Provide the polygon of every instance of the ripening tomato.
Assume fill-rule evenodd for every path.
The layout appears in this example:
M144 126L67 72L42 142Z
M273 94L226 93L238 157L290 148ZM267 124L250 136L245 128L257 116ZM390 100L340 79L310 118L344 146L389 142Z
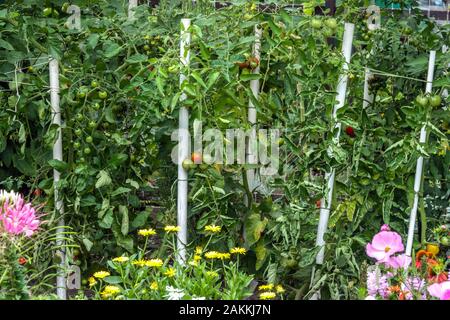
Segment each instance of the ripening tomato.
M186 159L182 162L182 166L184 170L189 171L189 170L194 168L195 166L194 162L190 159Z
M43 192L39 189L35 189L33 193L35 197L40 197L42 193Z
M316 201L316 208L319 209L321 208L321 200L320 199Z
M354 138L356 135L354 131L354 128L350 126L348 126L345 130L346 134L351 137Z
M191 156L191 160L196 164L198 164L202 162L202 156L201 154L197 152L193 152Z
M249 57L248 64L251 69L254 69L258 67L260 63L258 58L254 57L251 57L250 59Z
M23 257L21 257L18 259L18 263L21 265L25 265L27 263L27 259Z

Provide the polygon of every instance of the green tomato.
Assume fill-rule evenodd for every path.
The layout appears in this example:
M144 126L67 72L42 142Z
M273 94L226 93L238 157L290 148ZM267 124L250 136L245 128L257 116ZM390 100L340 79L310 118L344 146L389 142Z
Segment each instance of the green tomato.
M89 127L89 128L93 129L96 128L97 125L95 121L90 121L88 125Z
M76 120L81 121L85 118L84 117L83 114L79 113L76 115ZM81 129L76 129L79 130Z
M101 107L99 103L95 103L93 106L94 111L95 110L99 110Z
M94 81L91 82L91 87L93 88L97 88L98 86L98 82L94 80Z
M322 23L321 20L314 18L311 21L311 27L315 29L320 29L322 27Z
M437 95L434 95L430 97L429 102L432 107L438 107L440 106L442 101L441 96Z
M449 246L450 245L450 241L448 237L446 236L445 236L440 239L440 243L445 246Z
M80 254L80 250L78 248L74 248L76 249L73 249L72 254L73 252L73 256L79 256Z
M84 154L86 154L87 155L91 153L91 149L88 147L87 147L83 150Z
M93 138L91 136L87 136L89 137L86 137L85 141L87 142L85 143L92 143L93 142Z
M149 51L150 50L150 46L148 45L144 45L143 49L146 51Z
M68 10L70 6L70 3L67 2L63 4L61 10L62 12L67 13L68 13Z
M82 135L82 130L80 129L76 129L75 131L75 135L79 137Z
M86 92L84 91L79 91L77 94L77 98L80 99L84 99L86 96Z
M325 20L325 25L331 29L335 30L336 29L338 24L337 25L337 20L333 18L332 18Z
M48 7L43 10L43 14L46 18L47 17L51 15L53 10L51 10L53 9Z
M190 159L185 159L182 164L183 169L187 171L189 171L189 170L194 168L195 166L194 162Z
M75 149L79 149L81 146L82 145L78 142L75 142L73 145L73 146Z
M107 98L108 96L107 92L103 91L100 91L98 94L99 98L103 100Z
M428 106L429 101L428 97L427 97L423 95L420 95L416 97L416 101L420 106L424 107Z

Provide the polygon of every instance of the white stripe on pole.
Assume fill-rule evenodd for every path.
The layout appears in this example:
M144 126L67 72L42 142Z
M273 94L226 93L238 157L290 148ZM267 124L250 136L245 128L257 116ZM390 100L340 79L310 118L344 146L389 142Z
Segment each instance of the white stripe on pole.
M179 112L179 133L178 156L178 173L177 216L178 226L180 226L180 231L178 232L177 247L177 260L180 264L184 264L186 259L187 229L187 211L188 178L188 173L182 166L183 161L189 157L189 117L189 113L186 107L181 107ZM181 19L180 58L183 66L188 66L190 59L190 52L189 48L191 36L188 30L192 21L189 19ZM180 76L180 87L187 78L185 74L181 73ZM185 92L180 96L180 101L184 101L186 98Z
M414 200L410 215L408 234L406 249L406 254L411 257L414 235L415 224L416 220L418 207L419 195L422 183L423 165L424 160L423 156L420 156L417 161L414 188ZM432 85L434 76L434 72L436 55L436 51L430 51L427 80L426 89L426 94L431 94L432 90ZM421 129L419 143L423 144L426 143L426 138L427 134L426 127L425 123Z
M129 0L128 11L128 18L130 19L134 18L134 10L132 10L138 6L138 0Z
M251 125L251 134L247 145L246 160L246 164L257 164L258 160L257 151L257 140L256 133L257 111L255 106L250 99L248 106L248 120ZM255 25L255 42L253 48L253 57L254 57L261 61L261 45L262 29ZM247 175L247 179L250 191L254 191L258 184L255 178L255 169L248 169L246 173ZM260 88L260 83L259 79L249 81L250 85L251 91L254 97L258 100ZM260 74L260 64L251 72L254 74Z
M64 208L63 201L59 196L58 184L60 180L60 173L56 170L54 170L54 184L55 208L58 218L58 226L56 232L56 245L61 249L58 249L57 255L60 259L60 263L57 274L57 295L59 299L66 299L65 255L65 251L63 247L64 243L64 218L63 220ZM58 126L57 133L57 138L53 147L53 159L62 161L62 143L61 122L60 101L59 92L60 88L59 83L59 70L58 61L55 59L51 59L49 63L50 81L51 106L52 112L52 123Z
M354 30L354 24L349 23L345 23L345 27L342 51L345 61L342 74L340 75L337 90L336 104L333 111L333 120L337 121L337 111L344 106L345 102L346 92L348 80L348 73L351 56L352 45ZM316 264L322 264L324 257L324 245L325 243L323 238L327 228L330 213L333 191L334 187L335 171L333 168L326 176L328 180L327 186L328 192L327 199L321 199L321 205L320 216L316 241L316 245L321 247L321 248L316 258ZM335 126L338 130L337 135L334 140L338 142L340 137L341 129L341 123L338 121Z

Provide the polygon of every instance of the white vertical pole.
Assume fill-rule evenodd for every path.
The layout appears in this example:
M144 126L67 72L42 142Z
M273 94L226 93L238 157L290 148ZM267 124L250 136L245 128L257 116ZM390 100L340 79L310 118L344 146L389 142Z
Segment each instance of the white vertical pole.
M138 0L129 0L128 11L128 18L129 20L133 18L134 18L134 13L133 9L138 6Z
M337 90L336 104L333 111L333 119L336 123L334 127L338 129L337 135L333 139L335 143L339 142L341 130L341 123L337 121L337 111L344 106L345 101L348 78L349 65L351 60L352 45L354 30L354 24L350 23L345 23L344 35L342 49L342 53L345 59L345 62L343 66L343 71L339 78ZM326 174L328 195L326 197L321 199L321 205L319 222L316 240L316 246L320 246L320 250L317 255L316 260L316 264L322 264L324 259L325 244L324 237L325 232L326 232L331 208L332 198L334 188L335 174L335 170L333 167L330 172ZM320 292L316 292L311 298L311 300L317 300L320 296ZM314 277L315 267L312 273L312 277Z
M63 247L64 243L64 218L63 220L64 208L63 201L59 196L58 184L60 179L60 172L54 169L54 184L55 208L58 218L58 227L56 231L56 243L59 248L57 254L60 259L60 263L57 275L57 295L59 299L66 300L66 288L65 265L65 251ZM52 58L49 63L50 81L51 106L52 112L52 123L58 126L57 133L57 138L53 147L53 159L62 161L62 141L61 122L60 101L59 92L60 88L59 83L59 68L57 59Z
M365 68L364 90L363 99L363 109L366 109L369 105L373 103L373 100L374 98L373 94L370 94L369 81L371 80L373 76L369 68Z
M409 223L408 234L406 249L406 254L411 257L414 235L414 231L417 213L418 208L419 194L421 187L422 182L423 164L424 160L423 156L420 156L417 161L414 188L414 198L413 205L411 210ZM427 80L426 89L426 94L431 94L432 90L432 84L434 76L434 72L436 55L436 51L430 51ZM426 143L426 138L427 134L426 127L425 123L421 129L419 143L423 144Z
M256 108L250 99L248 106L248 120L252 127L251 132L247 146L246 159L246 164L257 164L258 158L256 153L257 147L256 130L257 112ZM255 42L253 48L253 56L261 62L261 45L262 29L255 25ZM255 180L255 169L248 169L246 173L247 175L247 179L250 191L254 191L257 186L257 182ZM260 83L259 79L249 81L250 85L251 91L254 97L258 99L260 88ZM260 74L260 64L256 68L252 70L253 74Z
M188 173L182 166L183 161L189 157L189 134L188 130L189 124L189 113L187 108L181 106L179 116L179 128L178 161L178 181L177 214L178 226L180 226L180 231L178 232L177 247L177 259L180 264L184 264L186 259L187 229L187 211L188 177ZM190 52L189 48L191 37L190 33L187 31L191 23L191 19L181 19L181 25L182 23L180 46L180 58L183 66L188 66L190 59ZM180 87L187 78L183 71L180 75ZM186 98L185 92L180 96L180 101L184 101Z

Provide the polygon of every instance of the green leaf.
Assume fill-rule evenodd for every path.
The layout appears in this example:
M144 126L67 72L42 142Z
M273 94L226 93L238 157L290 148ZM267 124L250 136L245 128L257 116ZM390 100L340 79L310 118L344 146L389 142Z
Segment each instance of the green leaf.
M104 46L103 49L104 53L104 57L109 58L111 58L119 54L122 49L122 47L118 44L114 42L110 41L106 41Z
M68 169L69 165L66 162L55 159L52 159L48 161L49 165L54 169L60 172L62 172Z
M268 251L266 247L265 246L263 241L260 241L256 247L255 250L257 260L256 263L256 270L259 270L263 265L266 260Z
M105 170L101 170L98 174L97 177L97 181L95 185L96 189L98 189L104 186L107 186L111 184L112 182L112 180L109 175Z
M257 80L261 78L261 75L259 74L241 74L240 79L242 81L246 81Z
M93 242L88 239L89 238L84 237L82 241L85 247L88 252L90 251L93 245Z
M268 222L267 218L262 219L261 221L261 216L258 214L251 214L246 220L244 224L246 237L246 243L248 247L252 246L255 243L261 238L261 235L265 228Z
M111 193L111 197L114 197L121 194L130 192L132 190L129 188L124 187L120 187L115 190L115 191Z
M147 61L147 56L143 54L135 54L128 58L127 61L128 63L133 64L142 63Z
M108 276L103 279L106 283L111 284L118 284L122 283L122 278L119 276Z
M131 224L132 228L136 229L142 227L146 224L147 220L148 219L150 215L150 211L144 211L137 214L137 215L134 219Z
M7 50L14 51L14 47L11 44L0 38L0 48L3 48Z
M207 87L205 83L199 74L194 71L191 74L191 75L203 88L207 89Z
M216 72L218 71L215 72L209 75L207 85L207 89L210 89L215 83L219 77L220 76L220 72Z

